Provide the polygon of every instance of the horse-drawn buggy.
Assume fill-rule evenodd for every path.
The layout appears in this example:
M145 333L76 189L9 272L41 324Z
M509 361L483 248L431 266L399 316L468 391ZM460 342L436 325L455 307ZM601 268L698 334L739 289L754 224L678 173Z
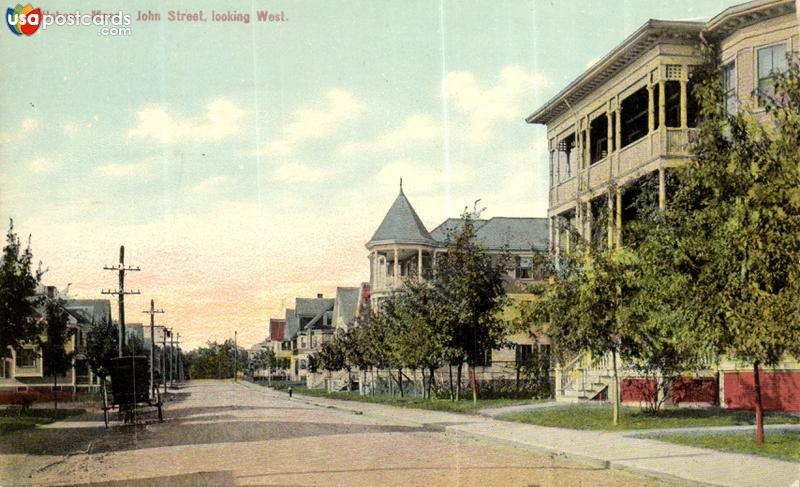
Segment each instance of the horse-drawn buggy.
M150 397L149 365L148 358L144 356L125 356L112 359L110 364L111 392L109 401L109 395L105 389L103 396L103 410L105 424L108 428L109 420L109 411L118 407L119 414L125 423L130 422L135 422L138 410L142 408L157 408L159 421L163 421L162 407L163 403L157 387L153 388L154 397Z

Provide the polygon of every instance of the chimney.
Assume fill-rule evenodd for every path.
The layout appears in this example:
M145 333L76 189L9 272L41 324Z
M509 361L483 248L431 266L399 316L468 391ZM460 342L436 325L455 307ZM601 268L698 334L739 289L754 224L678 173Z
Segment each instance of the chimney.
M322 293L318 293L317 296L318 299L322 299L323 298L323 294Z

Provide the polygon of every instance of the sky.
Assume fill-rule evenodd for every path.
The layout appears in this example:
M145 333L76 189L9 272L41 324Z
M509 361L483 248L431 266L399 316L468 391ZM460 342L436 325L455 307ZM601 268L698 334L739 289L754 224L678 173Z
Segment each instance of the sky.
M720 0L628 1L318 1L140 2L105 1L36 3L42 10L123 12L131 16L129 36L102 36L97 26L50 26L29 37L0 33L0 53L7 66L0 78L0 220L31 240L34 256L48 269L43 281L81 299L101 299L100 289L117 288L117 275L102 268L117 263L120 244L126 245L126 263L142 269L129 274L125 287L142 291L126 299L126 322L146 322L150 298L166 312L157 319L178 331L187 349L238 334L241 345L249 346L266 338L269 317L281 317L296 297L334 296L336 286L356 286L369 279L366 244L396 197L401 176L406 194L429 230L480 197L486 216L547 216L547 153L544 127L525 124L526 117L650 18L704 21L737 2ZM250 13L250 23L212 21L212 13ZM203 12L204 22L169 21L169 12ZM257 22L255 11L283 12L283 22ZM160 13L161 21L137 21L138 11Z

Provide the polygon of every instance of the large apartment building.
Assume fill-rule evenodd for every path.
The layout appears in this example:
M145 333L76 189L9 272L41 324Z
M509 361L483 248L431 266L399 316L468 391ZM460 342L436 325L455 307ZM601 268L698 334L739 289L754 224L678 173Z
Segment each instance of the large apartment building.
M800 34L795 0L757 0L726 9L707 22L650 20L529 116L526 122L546 125L550 156L549 233L551 251L557 253L568 250L573 235L614 245L624 240L625 222L636 217L632 199L643 191L658 192L650 196L663 208L669 198L669 170L687 160L689 138L695 124L697 111L691 95L693 69L705 61L700 49L703 43L714 45L720 54L718 62L727 92L726 108L731 111L747 110L759 117L763 114L755 95L770 91L772 73L786 68L786 54L800 50ZM600 397L607 390L608 380L603 371L603 360L588 362L585 357L577 357L562 369L556 381L557 397ZM728 373L722 368L717 385L718 398L707 396L704 400L734 407L742 405L741 391L748 387L747 376L730 363ZM800 390L798 372L788 363L765 380L770 383L788 383L777 374L793 374L786 380ZM773 408L800 410L799 399L789 400L777 390L770 396Z

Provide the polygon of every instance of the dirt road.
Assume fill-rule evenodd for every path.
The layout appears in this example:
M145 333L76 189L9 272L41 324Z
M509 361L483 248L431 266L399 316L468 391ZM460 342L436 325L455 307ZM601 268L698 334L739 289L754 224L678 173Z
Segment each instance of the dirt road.
M186 384L166 407L164 423L155 422L152 414L141 426L117 426L104 430L100 415L95 414L26 432L0 437L0 485L83 485L132 486L277 485L290 486L333 485L374 486L378 485L513 486L661 486L665 484L616 471L605 470L464 437L444 431L442 417L453 417L431 412L428 421L408 420L400 410L396 416L362 415L290 401L282 394L225 382L207 381Z

